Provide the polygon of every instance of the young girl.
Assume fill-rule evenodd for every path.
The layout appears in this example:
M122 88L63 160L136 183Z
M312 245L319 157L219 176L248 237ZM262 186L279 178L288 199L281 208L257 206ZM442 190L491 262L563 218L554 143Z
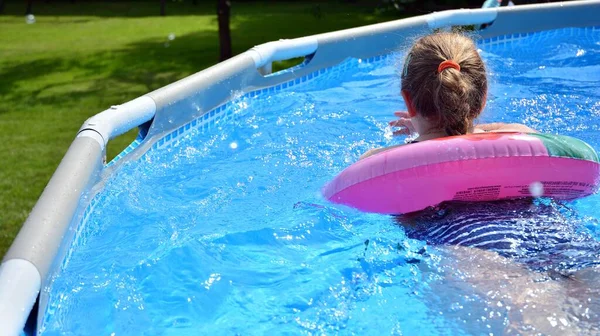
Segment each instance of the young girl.
M423 141L448 136L484 132L536 132L525 125L496 123L473 126L476 119L485 107L487 95L487 80L485 66L471 39L463 35L454 33L438 33L423 37L416 42L406 58L402 74L401 92L406 104L408 112L395 112L400 119L390 122L391 126L401 128L393 133L397 135L416 133L420 136L411 142ZM394 147L369 150L362 158Z
M535 204L531 199L499 202L475 203L445 203L433 209L398 217L399 223L404 226L408 237L421 240L451 252L460 262L445 275L465 278L464 268L471 268L472 274L486 274L482 277L475 276L467 279L480 290L494 292L505 291L505 298L518 307L510 314L521 314L513 319L522 321L510 331L526 332L528 327L543 333L561 330L581 331L589 327L600 333L600 287L600 243L570 216L565 219L559 204ZM475 121L485 107L487 95L487 82L485 66L472 40L464 35L453 33L437 33L418 39L406 57L402 73L401 92L407 107L407 112L395 112L400 119L390 122L391 126L400 128L393 134L419 134L411 143L449 136L483 132L536 132L525 125L499 123L476 125ZM532 298L523 297L524 293L535 288L545 294ZM384 151L392 147L369 150L362 158ZM546 318L550 315L554 319L565 319L560 325ZM527 299L531 310L527 310Z

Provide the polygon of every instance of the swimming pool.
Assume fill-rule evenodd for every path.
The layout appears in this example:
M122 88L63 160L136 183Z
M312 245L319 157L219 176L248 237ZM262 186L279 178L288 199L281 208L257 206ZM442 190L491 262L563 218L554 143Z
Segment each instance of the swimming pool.
M499 330L505 321L506 307L490 311L488 303L473 293L450 295L433 290L444 284L436 272L424 273L419 265L436 265L444 256L409 238L388 217L364 214L327 204L319 195L320 187L369 148L396 143L385 126L393 110L402 109L397 73L405 37L414 37L424 30L419 27L382 43L384 49L397 52L371 57L355 57L319 70L307 66L264 78L276 84L253 90L226 90L233 100L208 111L197 94L191 94L157 115L145 139L136 141L116 162L110 164L83 203L41 294L38 329L41 334L138 334L141 328L148 334L247 333L363 333L368 332L441 334L449 328L458 332L481 333ZM587 141L598 150L599 100L600 29L589 27L496 36L479 41L480 50L490 69L491 93L483 121L522 121L541 131L571 135ZM572 203L586 230L600 238L597 222L597 195ZM500 20L490 28L499 29Z
M237 98L220 111L214 122L199 124L120 167L106 183L103 192L80 226L67 258L49 290L49 303L41 329L42 334L96 330L103 334L134 334L142 325L150 333L180 334L252 333L355 332L409 333L419 328L424 334L442 334L448 327L462 333L460 320L431 317L452 313L448 309L435 306L444 294L428 292L429 283L414 263L427 261L418 252L423 246L421 242L409 240L389 217L363 214L329 205L317 193L322 185L369 148L394 144L385 125L393 110L405 108L398 95L398 67L402 54L370 59L351 59L314 77L277 90ZM544 132L574 135L600 149L600 139L595 135L600 127L600 87L600 28L568 29L497 40L484 40L478 44L490 69L492 83L490 100L485 119L527 123ZM483 332L494 319L482 320L488 313L465 305L472 318L463 316L471 331ZM581 204L598 205L596 196L577 202ZM596 219L585 223L600 236ZM598 209L580 213L600 219ZM430 330L418 325L428 322Z

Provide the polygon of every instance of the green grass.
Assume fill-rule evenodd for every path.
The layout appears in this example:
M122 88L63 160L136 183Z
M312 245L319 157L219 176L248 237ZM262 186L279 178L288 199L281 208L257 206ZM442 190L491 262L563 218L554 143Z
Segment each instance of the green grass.
M214 64L218 61L218 42L215 1L207 1L195 6L188 2L168 2L166 18L158 16L158 2L62 3L34 2L35 24L25 24L25 3L20 1L7 3L4 14L0 16L0 196L0 255L4 254L57 166L84 120L114 104L122 103ZM372 9L358 5L345 5L331 1L302 3L233 3L231 24L234 53L240 53L258 44L281 38L289 38L365 25L391 19L374 16ZM131 131L109 143L108 151L109 160L132 141L137 132ZM167 36L173 32L176 38L169 42Z

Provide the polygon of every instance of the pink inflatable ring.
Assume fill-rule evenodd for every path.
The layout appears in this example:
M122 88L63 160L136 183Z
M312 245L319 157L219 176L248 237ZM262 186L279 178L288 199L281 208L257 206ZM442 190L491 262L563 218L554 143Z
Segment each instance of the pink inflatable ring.
M437 139L391 148L355 163L343 171L323 188L323 195L332 202L347 205L363 211L387 214L398 214L418 211L445 201L488 201L535 196L543 196L564 199L580 198L594 193L598 186L600 167L598 156L592 147L580 140L565 136L542 134L505 133L478 133Z

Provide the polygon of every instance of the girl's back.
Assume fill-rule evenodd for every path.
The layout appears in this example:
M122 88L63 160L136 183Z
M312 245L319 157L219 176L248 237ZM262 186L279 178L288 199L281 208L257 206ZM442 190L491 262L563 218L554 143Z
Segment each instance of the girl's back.
M515 200L509 201L474 203L448 203L415 215L398 217L399 221L405 226L408 237L425 241L432 245L453 245L476 248L496 252L505 257L526 265L530 269L538 271L555 271L566 274L583 268L600 265L600 242L593 237L582 221L571 215L567 209L556 203L545 204L541 202L528 200Z

